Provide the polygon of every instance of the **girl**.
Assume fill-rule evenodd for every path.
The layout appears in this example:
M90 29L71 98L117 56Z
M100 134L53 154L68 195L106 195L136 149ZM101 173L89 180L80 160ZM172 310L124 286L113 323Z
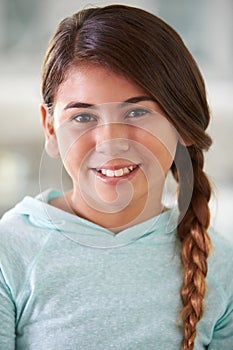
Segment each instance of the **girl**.
M27 197L3 217L0 226L1 243L0 306L0 349L13 350L140 349L232 349L233 335L233 282L231 276L233 265L233 250L225 240L208 229L210 218L208 204L211 193L210 184L203 170L203 151L209 148L211 140L205 131L209 122L209 113L203 79L193 58L176 32L159 18L140 9L119 5L87 9L62 20L51 42L44 60L42 82L43 103L41 107L41 117L46 139L46 150L53 157L60 156L74 187L67 193L49 189L36 198ZM162 199L166 178L171 172L178 184L177 204L170 208L165 206Z

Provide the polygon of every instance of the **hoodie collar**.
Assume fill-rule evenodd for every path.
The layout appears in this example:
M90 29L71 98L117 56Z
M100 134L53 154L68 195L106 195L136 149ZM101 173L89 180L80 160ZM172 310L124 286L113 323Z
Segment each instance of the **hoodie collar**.
M177 207L175 207L161 214L143 222L128 228L116 234L92 222L52 206L48 202L57 197L63 195L60 191L49 189L34 198L27 196L13 209L4 215L16 214L26 216L33 225L39 228L47 230L53 230L62 234L71 240L82 245L98 248L113 248L130 244L143 238L151 236L150 238L161 244L162 243L170 242L176 239L174 232L176 231L179 213Z

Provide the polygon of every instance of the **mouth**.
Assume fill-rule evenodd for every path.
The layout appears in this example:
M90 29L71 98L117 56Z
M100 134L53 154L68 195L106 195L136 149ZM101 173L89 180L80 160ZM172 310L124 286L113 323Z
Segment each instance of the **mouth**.
M138 165L131 165L122 167L114 168L102 168L96 169L97 173L103 176L111 178L116 178L123 177L128 175L138 168L140 166Z
M137 173L140 168L140 164L132 164L128 165L106 165L100 168L97 168L93 169L98 179L102 182L109 185L115 185L124 180L129 181L133 179L133 178Z

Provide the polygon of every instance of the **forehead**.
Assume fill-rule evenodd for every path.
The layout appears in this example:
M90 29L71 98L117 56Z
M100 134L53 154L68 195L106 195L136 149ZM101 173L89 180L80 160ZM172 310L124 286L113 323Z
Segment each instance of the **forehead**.
M61 101L67 102L69 100L79 100L87 103L98 104L124 101L132 97L146 94L145 90L137 84L121 74L118 74L106 68L99 66L73 66L68 70L65 78L59 87L55 97L55 103Z

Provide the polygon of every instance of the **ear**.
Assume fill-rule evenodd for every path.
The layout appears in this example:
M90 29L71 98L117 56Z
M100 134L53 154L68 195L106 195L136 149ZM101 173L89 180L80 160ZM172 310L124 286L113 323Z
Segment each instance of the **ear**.
M47 105L41 104L40 109L41 119L41 123L44 130L45 138L45 148L48 155L54 158L58 158L60 155L57 139L53 124L51 120L50 121L51 117L46 106Z

